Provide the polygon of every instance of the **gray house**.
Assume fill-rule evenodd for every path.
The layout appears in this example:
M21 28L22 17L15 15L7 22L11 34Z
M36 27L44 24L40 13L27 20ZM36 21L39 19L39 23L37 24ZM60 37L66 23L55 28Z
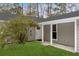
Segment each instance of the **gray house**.
M49 45L59 48L69 51L74 52L79 52L79 11L74 12L61 15L53 16L47 18L47 19L35 17L31 16L30 18L31 18L35 21L37 21L40 27L40 29L35 28L31 28L29 31L29 38L32 39L42 39L42 44L47 45ZM0 14L0 22L2 22L7 19L16 17L18 15L6 14Z
M34 38L38 39L42 39L42 43L45 45L49 45L59 48L61 48L68 51L75 52L79 52L79 11L74 12L61 15L53 16L47 18L47 19L40 18L30 17L33 19L38 22L38 23L40 27L40 28L38 31L36 28L36 37Z

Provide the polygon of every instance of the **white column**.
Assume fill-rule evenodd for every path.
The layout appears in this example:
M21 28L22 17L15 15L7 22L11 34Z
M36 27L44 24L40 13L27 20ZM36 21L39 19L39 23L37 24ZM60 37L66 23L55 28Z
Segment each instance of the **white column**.
M44 28L43 30L44 25L42 25L42 43L44 43Z
M50 43L52 46L52 40L53 42L52 37L52 24L50 24Z
M77 52L77 20L75 18L74 27L74 38L75 46L74 44L75 48L74 46L74 51Z

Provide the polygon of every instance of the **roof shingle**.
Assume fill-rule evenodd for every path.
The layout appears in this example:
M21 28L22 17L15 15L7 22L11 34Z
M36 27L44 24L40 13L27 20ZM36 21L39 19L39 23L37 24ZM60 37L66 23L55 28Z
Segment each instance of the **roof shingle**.
M42 22L54 20L62 19L66 18L75 17L79 16L79 11L74 12L68 13L61 15L51 16L46 19L43 18L33 17L34 16L30 17L31 18L36 21L38 22Z
M6 20L17 17L17 15L16 14L6 13L0 13L0 20Z

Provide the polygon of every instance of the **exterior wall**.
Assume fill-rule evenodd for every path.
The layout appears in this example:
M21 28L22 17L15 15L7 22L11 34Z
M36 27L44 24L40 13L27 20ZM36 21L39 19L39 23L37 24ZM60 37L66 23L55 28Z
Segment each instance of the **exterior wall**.
M35 39L41 39L41 36L40 38L41 33L39 32L41 32L40 29L38 29L40 30L36 29L36 34Z
M77 22L77 42L76 40L77 44L77 50L79 53L79 19Z
M44 42L50 42L50 25L44 25L44 29L43 27L44 31L43 29L44 34L43 32L44 38Z
M35 40L35 32L36 32L34 27L32 27L29 29L28 36L28 40Z
M40 30L36 29L36 33L35 36L36 34L35 39L42 39L42 25L39 25L40 29L38 29Z
M69 46L73 47L74 45L74 22L68 22L70 23L66 23L58 24L58 39L53 41L53 42L61 44L68 46Z

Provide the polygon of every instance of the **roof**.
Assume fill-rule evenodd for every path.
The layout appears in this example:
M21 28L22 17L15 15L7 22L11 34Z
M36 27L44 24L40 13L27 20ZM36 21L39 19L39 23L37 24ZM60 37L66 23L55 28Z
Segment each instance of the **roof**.
M16 14L6 13L0 13L0 20L6 20L17 17L17 15Z
M33 16L27 16L30 18L35 21L40 22L42 22L46 20L47 19L41 18L40 18Z
M75 12L68 13L61 15L51 16L46 19L42 18L35 17L31 17L32 19L38 22L42 22L55 20L62 19L66 18L75 17L79 16L79 11L77 11Z
M62 19L66 18L75 17L79 16L79 11L77 11L75 12L68 13L61 15L51 16L45 19L46 18L40 18L32 16L27 16L29 17L35 21L40 22L50 21L55 20ZM0 13L0 20L6 20L17 17L19 15L8 13Z

